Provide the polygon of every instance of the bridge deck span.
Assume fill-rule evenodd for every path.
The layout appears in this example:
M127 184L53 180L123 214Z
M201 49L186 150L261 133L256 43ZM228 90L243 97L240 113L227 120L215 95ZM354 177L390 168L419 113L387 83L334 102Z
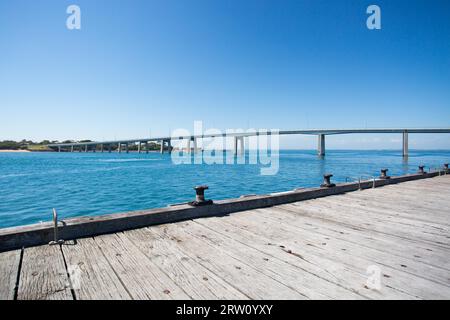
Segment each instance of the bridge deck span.
M192 135L175 137L173 136L169 137L147 138L110 141L103 141L81 142L50 144L49 147L56 149L61 152L63 148L69 148L72 153L76 147L81 151L88 152L90 148L94 153L100 145L100 152L104 152L104 146L108 146L108 152L111 152L113 146L117 146L117 151L122 153L122 145L125 145L125 152L129 152L128 144L138 144L138 150L139 154L143 150L142 143L146 148L145 152L148 152L148 141L156 141L160 143L160 152L163 153L166 148L166 143L168 152L172 151L171 140L184 140L188 142L186 148L182 147L182 149L190 153L192 150L195 154L199 150L197 140L200 139L221 137L234 138L234 153L238 155L238 144L240 144L240 154L245 156L245 151L244 138L254 136L265 134L290 135L318 135L318 156L325 156L325 136L330 135L348 134L401 133L403 136L403 156L408 156L408 135L411 133L432 133L436 134L443 133L450 133L450 128L392 128L390 129L324 129L302 130L292 130L260 132L256 131L246 132L231 132L220 134L214 134ZM194 141L193 151L190 142Z
M235 213L227 216L197 219L70 241L60 247L45 245L0 253L0 299L153 299L450 299L450 175L447 175L322 198Z
M280 135L327 135L350 134L365 134L388 133L397 133L401 134L406 133L433 133L437 134L442 133L450 133L450 128L388 128L382 129L322 129L300 130L281 130L277 132ZM106 145L111 144L119 144L134 143L152 141L188 140L219 137L245 137L259 135L259 132L232 132L234 133L212 134L177 136L167 136L148 138L127 139L121 140L101 141L97 141L73 143L61 143L49 144L50 147L64 147L92 145L97 145L102 144Z

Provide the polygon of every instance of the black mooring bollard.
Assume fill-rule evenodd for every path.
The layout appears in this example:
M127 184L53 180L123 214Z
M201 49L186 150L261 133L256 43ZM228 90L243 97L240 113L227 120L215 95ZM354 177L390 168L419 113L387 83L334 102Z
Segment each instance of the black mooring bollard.
M331 183L331 177L333 177L333 174L324 174L323 179L324 177L323 185L322 183L320 187L325 188L329 188L337 186L333 183Z
M196 190L196 200L188 203L191 205L194 206L200 206L213 204L213 201L211 200L205 200L204 191L210 188L206 185L200 185L202 186L197 186L193 188Z
M390 176L387 175L387 171L388 173L389 169L381 169L381 174L379 178L382 179L390 179Z
M425 169L424 171L425 166L423 165L422 165L417 168L419 168L418 173L419 174L426 174Z
M450 164L446 163L444 165L444 170L446 174L449 173L449 165Z

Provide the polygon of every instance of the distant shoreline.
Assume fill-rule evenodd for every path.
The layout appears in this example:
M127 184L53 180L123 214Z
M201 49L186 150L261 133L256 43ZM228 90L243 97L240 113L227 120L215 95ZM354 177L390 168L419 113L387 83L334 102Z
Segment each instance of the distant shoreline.
M0 153L27 153L32 151L29 150L16 150L6 149L4 150L0 150Z

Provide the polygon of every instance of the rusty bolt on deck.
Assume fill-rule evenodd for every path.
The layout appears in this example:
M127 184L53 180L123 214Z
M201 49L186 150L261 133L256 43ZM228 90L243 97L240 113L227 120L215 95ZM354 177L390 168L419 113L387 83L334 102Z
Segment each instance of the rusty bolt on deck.
M201 206L214 204L212 200L205 200L204 191L208 189L209 189L209 187L205 185L201 185L203 186L197 186L193 188L196 190L196 200L188 203L193 206Z
M324 179L323 184L320 185L320 187L325 188L329 188L337 186L333 183L331 183L331 177L333 177L333 174L324 174L323 177Z
M390 179L391 177L387 175L387 172L390 170L388 169L381 169L381 174L379 178L384 180L385 179Z
M424 171L425 166L423 165L422 165L417 168L419 168L418 173L419 174L426 174L425 169Z

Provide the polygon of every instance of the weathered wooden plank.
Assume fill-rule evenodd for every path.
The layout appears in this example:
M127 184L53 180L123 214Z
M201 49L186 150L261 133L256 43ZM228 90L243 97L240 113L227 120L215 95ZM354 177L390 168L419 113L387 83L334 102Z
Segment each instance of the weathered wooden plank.
M434 245L446 248L450 248L450 239L447 238L447 235L438 231L434 232L426 232L407 225L396 225L387 221L380 224L380 218L378 220L367 215L363 218L357 215L361 212L349 214L343 211L337 212L333 210L330 206L325 206L318 201L316 204L303 202L283 205L283 208L292 208L292 210L301 211L301 214L309 216L313 218L326 220L335 223L347 225L359 228L369 229L378 232L396 236L400 238L415 239Z
M320 203L324 206L320 208L330 208L335 211L341 213L341 212L351 214L358 212L361 218L370 218L382 222L401 227L402 225L410 226L414 228L419 228L424 232L437 233L435 234L447 236L450 232L450 226L443 223L438 223L434 221L425 221L420 219L415 215L402 214L401 212L405 211L403 205L402 207L394 205L390 208L395 207L395 211L388 209L381 209L377 202L368 202L366 207L357 204L354 200L350 200L346 198L339 199L337 198L323 199ZM450 219L447 217L442 221L447 221ZM448 212L448 216L450 216L450 212Z
M180 223L148 228L149 232L159 236L168 241L176 241L185 254L196 260L200 264L246 295L250 299L308 299L309 297L304 292L300 292L291 286L279 281L285 273L281 263L276 265L281 269L274 270L265 268L270 262L265 260L266 256L259 252L255 252L250 248L245 247L249 255L244 258L238 258L234 251L243 248L233 247L233 250L225 250L214 245L205 237L197 237L187 231L193 222ZM315 297L319 296L318 292Z
M71 279L74 292L77 300L99 300L114 299L127 300L131 298L126 289L123 285L120 279L109 264L108 260L104 256L101 250L95 241L91 238L78 240L72 244L63 245L62 247Z
M151 260L162 270L166 272L171 279L193 299L248 299L248 297L203 266L182 251L177 242L183 241L175 238L168 240L168 239L154 236L144 229L137 229L123 234L119 234L119 237L127 237Z
M387 186L383 188L370 190L369 194L381 194L386 193L386 197L395 197L401 194L401 196L409 197L412 195L420 195L416 200L430 203L429 200L438 199L436 200L445 201L445 194L450 191L443 188L438 185L434 185L433 187L428 187L424 185L401 185L401 187L396 186L392 185L393 186ZM429 197L432 196L432 198Z
M17 277L19 269L21 254L21 250L16 250L14 251L0 253L0 300L13 300L14 298Z
M368 190L368 193L384 193L388 191L395 193L401 193L404 189L406 195L410 194L421 194L420 200L427 200L427 195L433 194L433 196L439 199L443 199L446 192L450 191L450 186L447 186L440 184L438 178L434 178L427 181L423 180L411 182L403 183L400 185L387 185L382 188L379 188ZM445 179L450 181L450 175Z
M437 225L442 228L449 228L449 224L448 220L449 212L446 211L447 204L438 204L434 207L417 202L412 199L406 204L394 200L387 202L381 199L374 197L361 198L359 197L350 197L342 199L328 199L331 201L335 201L344 203L347 202L347 205L358 206L370 209L381 214L390 214L394 213L401 217L409 219L415 219L426 222L433 225Z
M209 246L222 253L246 264L258 271L295 290L310 299L329 298L339 296L351 299L360 299L365 298L354 291L346 288L339 283L334 283L325 277L318 276L316 272L317 266L310 266L307 262L295 260L293 264L289 259L289 255L284 254L282 258L275 257L261 248L255 248L251 242L247 243L235 240L234 237L226 237L215 229L210 229L201 224L195 223L186 223L184 228L180 229L183 232L195 237L200 242L206 242ZM271 292L266 294L272 295L275 293ZM221 224L217 228L222 229ZM264 246L268 245L265 241ZM251 282L249 285L254 286Z
M266 224L262 223L259 217L247 217L247 219L233 217L229 219L224 219L221 221L240 227L241 232L234 230L233 234L234 238L249 234L245 231L252 232L254 236L241 239L253 244L259 236L267 241L275 240L274 245L283 247L295 254L299 255L303 258L316 264L332 270L335 265L340 272L334 273L337 278L346 277L341 266L346 266L363 275L369 266L378 266L385 276L382 280L383 285L380 291L384 298L393 299L399 298L399 294L404 293L409 294L411 298L416 298L427 299L434 298L445 299L450 296L450 286L423 278L390 266L392 262L389 260L384 260L376 259L362 255L361 251L354 247L345 251L339 250L339 246L333 246L334 239L324 240L313 233L309 234L303 231L300 233L294 228L284 224L278 225L271 221ZM411 268L412 262L409 260L409 264L404 266L405 270ZM364 286L365 282L354 283L354 285Z
M315 275L316 281L312 282L313 289L317 290L325 283L330 283L336 286L334 289L330 288L327 293L328 299L353 299L335 289L338 287L357 294L361 297L372 299L413 299L418 298L408 294L403 293L389 287L383 292L372 290L366 286L367 278L366 269L360 268L356 268L350 265L339 263L327 256L325 252L321 253L305 244L301 243L289 233L289 240L269 230L268 234L264 228L271 228L261 226L261 232L252 230L247 226L242 226L236 225L236 221L232 221L228 219L222 219L218 222L217 220L211 221L201 220L196 222L207 227L214 226L219 227L216 231L237 241L246 243L253 248L266 253L270 259L276 259L284 261L294 266L299 266L302 270L298 272L299 276L304 276L305 272Z
M178 287L170 277L164 272L150 259L136 247L134 243L125 237L121 237L117 234L95 237L94 240L98 245L114 271L121 280L122 284L126 287L128 292L134 300L161 299L189 299L190 297L182 288Z
M330 203L341 203L363 210L369 210L380 215L397 217L430 224L439 228L450 229L450 223L449 218L450 214L444 211L440 212L437 210L429 210L429 208L424 209L421 205L407 207L401 204L394 202L384 203L368 197L363 198L357 197L346 197L342 199L332 198L326 198L325 200Z
M286 223L272 218L273 213L277 213L269 209L261 209L256 216L236 216L223 221L234 220L239 225L244 225L248 228L253 227L252 230L256 230L258 225L263 227L269 225L272 227L271 232L284 232L278 238L284 238L291 237L299 232L302 233L297 242L300 243L309 244L308 248L312 250L326 251L328 257L338 253L340 259L344 262L348 261L349 255L356 256L363 262L369 264L376 264L402 272L450 287L450 282L448 277L449 271L440 267L430 266L430 263L439 264L435 261L431 260L425 263L418 261L414 258L409 258L399 257L389 252L386 248L382 249L373 249L358 243L353 243L342 240L336 237L324 236L320 229L312 231L304 228L302 224L296 222ZM446 261L450 261L450 256L445 256Z
M18 297L19 300L70 300L74 298L71 293L70 282L64 262L60 247L58 246L47 246L32 247L24 249L20 278L19 282Z
M436 190L436 187L440 189L446 190L450 190L450 184L447 182L450 180L448 175L447 177L443 177L439 178L440 177L433 178L432 183L426 182L421 182L424 180L416 181L419 183L406 183L405 186L406 187L413 189L425 188L426 189L432 189Z
M449 190L450 190L450 175L443 175L445 176L436 177L430 180L426 179L421 180L417 180L414 182L410 182L404 184L407 186L413 188L420 188L425 186L428 187L434 187L443 188Z
M413 193L402 188L400 193L395 189L383 190L383 193L378 190L370 191L358 192L345 194L341 199L351 199L365 201L374 202L383 207L399 207L405 210L409 210L413 211L419 209L425 210L433 216L435 215L440 216L445 216L444 213L448 211L447 205L449 200L445 196L437 197L433 194L429 194L425 193L426 199L424 199L424 193ZM369 203L366 204L369 208Z
M349 199L344 196L342 199L336 198L323 199L319 202L313 203L315 202L296 203L285 206L290 207L295 206L303 208L307 210L314 208L315 212L320 211L330 211L340 216L347 216L354 218L355 222L362 220L366 222L374 221L377 222L389 222L389 225L407 227L420 227L420 231L434 233L438 236L446 237L450 228L447 226L432 222L416 221L407 217L390 216L385 212L384 214L380 214L377 210L378 206L376 201L369 202L367 206L364 206L364 210L354 205L352 199ZM359 216L354 217L352 212L358 212ZM407 208L412 208L413 204L410 202ZM416 232L416 228L412 228L412 232ZM405 208L405 205L400 208ZM329 216L332 217L331 213Z
M425 184L407 184L403 185L399 188L394 186L386 186L384 190L380 189L379 188L380 192L371 192L374 193L382 193L389 190L390 194L386 196L394 196L399 193L402 193L407 196L412 195L416 195L414 194L420 195L419 200L422 201L430 200L429 196L432 195L434 199L445 200L445 194L450 191L450 187L443 186L435 183L429 185Z
M434 268L450 271L450 260L446 257L450 256L450 250L444 248L432 246L427 244L423 245L419 242L402 238L402 239L384 234L374 233L367 229L362 229L354 228L340 224L334 224L305 216L285 209L280 207L275 207L268 209L260 209L255 211L260 215L279 223L290 225L321 235L325 238L330 238L337 239L360 246L363 250L372 249L384 252L388 250L389 254L427 264ZM252 212L243 212L240 216L250 215Z

